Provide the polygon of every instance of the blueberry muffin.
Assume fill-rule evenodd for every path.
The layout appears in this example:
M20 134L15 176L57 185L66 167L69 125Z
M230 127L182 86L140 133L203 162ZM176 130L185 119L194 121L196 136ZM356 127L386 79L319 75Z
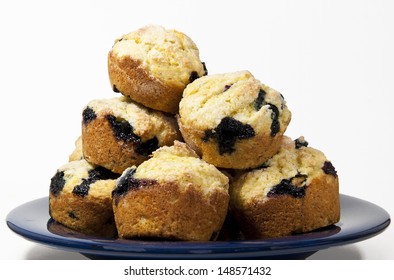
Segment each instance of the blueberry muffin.
M85 158L83 157L82 144L82 138L83 137L79 136L74 143L74 149L70 155L69 156L69 161L75 161Z
M287 236L296 233L301 233L310 231L339 222L340 214L339 189L338 176L334 167L321 151L310 147L303 137L293 140L285 135L282 140L281 147L278 153L260 167L249 171L245 171L234 179L230 187L230 197L231 211L246 238L251 239L256 239Z
M176 121L174 117L168 116L161 112L152 110L133 102L127 97L122 96L109 99L94 100L88 103L83 111L82 132L82 150L85 159L94 164L101 166L114 172L120 174L127 168L134 165L138 165L148 158L154 150L161 146L173 144L174 140L180 140L181 136Z
M72 161L60 167L51 179L49 198L49 208L50 216L57 222L67 227L80 232L96 236L115 237L117 233L113 214L111 193L115 186L116 178L119 176L101 167L95 166L82 159L77 161Z
M114 214L118 233L120 238L152 238L194 241L207 241L216 239L227 214L229 200L228 187L228 178L212 165L203 161L184 143L176 141L173 146L160 148L153 153L153 157L137 167L128 168L117 181L116 188L112 193Z
M275 154L279 149L282 136L291 120L291 114L282 95L277 91L263 84L248 71L210 75L202 77L189 84L185 90L180 104L178 122L180 129L186 143L191 147L206 161L220 168L245 169L259 166Z
M172 113L176 113L183 91L187 84L200 77L206 74L206 69L204 64L200 61L198 48L190 38L181 32L174 30L168 30L160 26L154 25L149 25L132 32L124 35L116 40L108 55L108 67L109 77L112 88L115 92L120 92L124 95L150 108L161 111Z

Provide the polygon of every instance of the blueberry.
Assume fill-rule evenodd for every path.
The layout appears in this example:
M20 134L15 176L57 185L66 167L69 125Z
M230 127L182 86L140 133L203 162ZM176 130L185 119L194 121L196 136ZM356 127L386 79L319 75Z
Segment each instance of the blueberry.
M266 93L263 89L260 89L257 97L255 101L254 102L254 107L256 111L259 111L263 105L264 101L264 100Z
M115 179L119 177L119 175L103 167L99 166L89 171L89 176L90 180L102 180L111 179Z
M270 129L271 129L271 136L273 137L280 131L279 112L278 108L274 105L265 101L266 92L262 89L260 89L257 97L253 104L256 111L259 111L264 105L268 105L270 110L271 110L271 119L272 121Z
M130 188L129 183L133 178L133 176L136 170L136 168L130 168L125 174L120 177L118 182L117 183L116 187L112 192L112 196L117 196L124 195L129 189Z
M245 139L250 138L255 136L255 132L252 126L243 123L231 117L224 117L215 129L211 130L206 130L203 140L205 142L209 141L212 138L218 142L220 155L226 154L226 153L230 154L235 151L234 146L236 141Z
M145 142L141 142L136 148L136 152L141 155L146 156L150 155L152 152L158 149L159 142L157 138L155 137L151 139L150 139Z
M118 177L116 174L102 167L96 167L95 169L89 170L88 175L89 173L88 178L83 178L81 184L74 187L72 192L77 195L83 197L84 197L89 194L88 193L90 188L90 185L99 180L114 179Z
M309 143L302 137L300 137L294 140L295 144L295 148L298 149L302 147L307 147Z
M90 188L90 184L93 183L91 180L83 178L81 184L74 187L72 193L73 193L81 197L84 197L89 194L88 193Z
M119 93L120 92L114 83L112 88L115 93Z
M120 120L115 117L116 116L110 115L106 115L107 120L108 120L116 138L120 140L133 142L137 142L139 138L139 137L134 134L133 132L133 128L129 122L125 120Z
M274 137L280 130L279 114L279 110L278 109L275 105L268 103L269 107L270 108L272 112L271 113L271 119L272 121L270 129L271 129L271 136Z
M207 75L208 75L208 71L206 65L206 63L204 62L202 62L203 67L204 71L204 76Z
M145 142L142 142L140 137L133 133L133 127L128 121L124 120L120 120L115 117L116 116L110 115L105 116L109 122L112 129L116 138L123 141L130 143L134 143L136 146L135 150L139 154L145 156L149 155L158 148L159 144L158 138L154 137L150 139Z
M97 117L96 113L94 111L91 107L86 107L83 111L82 115L83 119L83 124L86 125Z
M189 78L189 83L191 83L195 80L199 78L198 73L196 71L192 71Z
M283 195L290 195L295 198L301 198L305 196L305 192L306 186L302 186L300 187L293 185L291 179L283 179L280 183L275 186L268 192L267 197L273 197Z
M226 90L230 89L233 84L229 84L231 85L225 85L224 87L224 91L222 92L228 91Z
M323 165L322 169L326 174L331 175L335 177L337 177L337 173L335 169L335 168L330 161L325 161Z
M117 183L116 187L112 192L112 196L115 200L115 205L119 204L118 203L119 197L124 195L129 191L136 190L142 187L148 187L153 185L157 183L157 181L156 180L146 179L138 179L134 178L134 175L136 171L136 168L130 168L125 174L120 177Z
M57 171L55 175L51 178L50 191L54 196L56 196L60 194L60 193L63 189L65 184L64 173L63 171Z

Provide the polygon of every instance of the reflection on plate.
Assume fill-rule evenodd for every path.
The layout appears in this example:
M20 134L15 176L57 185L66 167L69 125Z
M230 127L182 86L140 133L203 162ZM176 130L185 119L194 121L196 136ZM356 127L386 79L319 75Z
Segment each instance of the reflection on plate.
M341 195L341 221L335 225L320 229L312 232L274 239L256 240L235 240L203 242L127 240L93 237L71 230L57 223L50 218L48 212L48 198L41 198L24 204L11 211L6 218L7 224L10 229L29 240L55 248L78 252L91 258L100 259L304 259L319 250L356 242L370 238L380 233L390 225L390 216L386 211L375 204L346 195Z

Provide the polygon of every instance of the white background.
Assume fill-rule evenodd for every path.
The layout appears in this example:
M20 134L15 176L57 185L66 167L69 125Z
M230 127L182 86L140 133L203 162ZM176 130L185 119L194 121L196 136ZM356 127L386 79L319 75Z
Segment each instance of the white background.
M182 31L191 37L199 47L201 59L206 62L210 74L244 70L249 70L264 83L280 91L284 95L293 117L286 134L294 138L303 135L312 147L322 150L333 163L339 173L341 193L371 201L394 215L393 190L393 165L394 151L392 143L394 114L392 108L394 89L393 81L394 59L394 2L390 1L201 1L37 1L2 1L0 5L0 79L1 163L0 228L0 259L8 260L31 259L84 259L78 254L52 249L27 241L9 230L5 222L6 215L18 205L48 195L50 179L58 167L66 162L74 147L74 142L79 135L82 108L92 99L114 97L108 79L106 59L114 40L124 34L151 23ZM320 251L309 259L367 259L371 260L394 259L394 226L381 234L362 242Z

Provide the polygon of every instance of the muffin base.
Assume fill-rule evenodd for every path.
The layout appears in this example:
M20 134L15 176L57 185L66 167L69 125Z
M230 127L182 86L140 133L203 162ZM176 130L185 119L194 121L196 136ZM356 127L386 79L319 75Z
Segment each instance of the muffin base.
M265 201L259 200L252 201L242 206L232 206L232 212L242 232L247 239L259 239L281 237L299 233L307 232L337 223L340 218L340 207L338 178L332 176L327 175L313 179L306 189L304 198L295 198L289 195L281 195L276 197L272 197Z
M69 228L89 235L101 237L116 237L117 234L112 207L112 201L109 197L100 199L87 196L88 197L82 197L69 193L64 193L57 197L51 194L49 197L49 206L50 216L57 222Z
M198 241L207 241L216 239L220 231L227 213L229 198L227 192L223 191L214 190L209 194L205 194L196 187L191 186L184 190L180 190L179 186L175 183L164 183L160 184L155 182L148 186L144 186L136 190L130 190L126 194L113 197L113 206L116 224L120 238L153 238L177 240Z

